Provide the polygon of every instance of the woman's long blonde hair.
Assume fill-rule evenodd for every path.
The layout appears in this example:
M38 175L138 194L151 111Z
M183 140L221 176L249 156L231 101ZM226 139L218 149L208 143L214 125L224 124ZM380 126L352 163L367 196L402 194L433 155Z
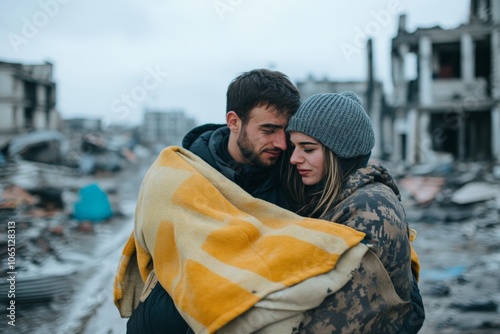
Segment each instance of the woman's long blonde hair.
M308 187L304 185L298 172L296 167L290 164L290 159L293 149L288 149L282 162L287 166L283 166L282 170L286 171L282 176L282 180L290 198L296 205L296 213L303 215L324 218L337 200L342 188L342 171L339 163L333 152L329 149L322 145L324 157L324 174L320 185L315 188Z

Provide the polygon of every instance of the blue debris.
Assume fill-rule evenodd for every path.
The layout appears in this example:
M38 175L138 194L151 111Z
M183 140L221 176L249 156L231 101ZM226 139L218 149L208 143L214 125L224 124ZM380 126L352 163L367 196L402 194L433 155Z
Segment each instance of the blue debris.
M108 219L113 215L110 203L107 194L96 184L94 183L80 189L79 194L80 200L74 204L74 216L76 220L83 221L88 221L99 222Z
M444 280L456 278L464 274L466 270L466 266L452 266L454 267L449 267L441 269L432 269L422 270L420 277L424 279L433 280Z

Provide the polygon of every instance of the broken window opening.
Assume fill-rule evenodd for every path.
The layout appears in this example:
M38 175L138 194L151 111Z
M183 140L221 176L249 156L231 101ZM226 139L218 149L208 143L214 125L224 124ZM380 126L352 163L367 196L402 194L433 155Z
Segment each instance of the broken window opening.
M461 113L448 111L431 114L431 120L430 127L432 142L432 150L438 152L444 152L451 153L455 159L470 161L487 161L492 159L492 151L491 140L492 136L491 129L491 111L478 111Z
M440 79L461 78L461 56L460 43L456 42L454 43L436 44L432 46L434 51L433 60L434 63L433 68L433 79Z
M487 86L486 89L487 97L492 95L491 89L492 85L491 80L492 57L491 50L491 36L487 36L487 39L475 41L475 74L476 78L484 78Z

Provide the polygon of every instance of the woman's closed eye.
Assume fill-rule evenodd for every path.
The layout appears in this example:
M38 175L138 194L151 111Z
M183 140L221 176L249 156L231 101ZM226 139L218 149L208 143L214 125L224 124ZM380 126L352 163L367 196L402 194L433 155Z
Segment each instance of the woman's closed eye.
M307 153L311 153L315 151L315 148L305 147L304 146L303 151Z

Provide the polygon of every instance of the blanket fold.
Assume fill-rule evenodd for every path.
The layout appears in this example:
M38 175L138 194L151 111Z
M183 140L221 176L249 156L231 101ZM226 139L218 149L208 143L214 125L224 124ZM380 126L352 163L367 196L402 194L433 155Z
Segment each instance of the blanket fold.
M173 146L163 150L144 178L136 207L134 232L124 248L115 279L114 293L115 303L123 317L129 317L136 306L145 281L153 268L160 283L173 299L177 309L196 333L230 332L236 326L240 332L252 332L290 318L294 324L299 321L301 312L320 304L325 297L339 289L352 277L352 272L358 268L367 248L362 242L365 234L346 226L326 221L302 217L269 203L252 197L201 159L187 150ZM246 329L238 319L253 319L258 315L259 323ZM305 294L310 303L303 303Z

